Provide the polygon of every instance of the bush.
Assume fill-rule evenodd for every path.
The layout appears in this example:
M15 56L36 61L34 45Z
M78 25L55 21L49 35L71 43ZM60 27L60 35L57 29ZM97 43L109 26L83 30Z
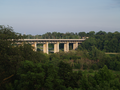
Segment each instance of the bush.
M94 72L92 68L91 70L90 68L89 73L93 73Z
M79 63L77 64L75 64L74 67L76 69L80 69L81 68L81 64Z
M93 64L90 68L94 70L97 70L98 68L99 67L95 64Z
M83 67L84 70L88 68L87 64L85 63L84 62Z

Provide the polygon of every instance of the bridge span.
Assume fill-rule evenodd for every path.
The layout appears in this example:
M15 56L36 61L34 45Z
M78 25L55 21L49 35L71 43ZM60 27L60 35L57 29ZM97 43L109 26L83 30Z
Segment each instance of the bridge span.
M78 49L78 44L83 42L84 41L86 40L84 39L19 39L16 41L18 45L19 44L20 44L24 42L27 43L31 44L34 48L34 51L37 51L37 44L43 44L43 52L48 54L48 45L49 43L53 43L54 45L54 53L60 52L59 51L59 43L63 43L64 45L64 52L68 52L69 50L69 43L73 43L73 49L74 51L77 47Z

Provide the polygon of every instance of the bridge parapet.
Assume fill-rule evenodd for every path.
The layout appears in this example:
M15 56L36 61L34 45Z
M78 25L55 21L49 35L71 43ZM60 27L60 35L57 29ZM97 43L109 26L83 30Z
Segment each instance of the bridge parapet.
M61 42L59 43L66 42L82 42L86 39L18 39L17 42Z

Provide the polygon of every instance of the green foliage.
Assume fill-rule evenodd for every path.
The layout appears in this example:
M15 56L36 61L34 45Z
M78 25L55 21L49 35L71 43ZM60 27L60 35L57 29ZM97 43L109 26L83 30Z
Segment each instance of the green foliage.
M89 75L84 74L84 75L80 81L80 86L82 90L102 90L100 89L105 90L119 90L120 88L120 81L119 83L120 78L116 78L112 72L106 67L108 66L104 66L104 67L97 72L96 72L94 76L92 76L88 74Z
M81 73L76 74L78 73L74 73L73 74L72 69L69 64L65 63L61 61L58 66L59 67L58 74L63 81L63 85L65 85L68 89L68 87L72 87L73 88L78 87L77 82L79 78L79 75L81 75Z
M95 80L96 78L98 84L99 83L106 81L109 81L113 79L114 77L113 73L109 70L108 70L107 66L104 66L103 68L98 71L95 75Z
M74 68L76 69L80 69L82 66L80 63L76 64L78 63L74 64Z
M26 38L32 39L36 38L43 39L72 39L76 38L78 38L76 39L81 38L77 33L72 33L74 32L68 33L70 32L65 33L55 32L50 33L52 32L48 32L42 35L36 35L34 36L30 35L26 35L25 39Z
M98 69L98 65L96 64L92 64L90 68L94 70L97 70Z
M5 40L9 39L13 39L17 37L15 33L15 31L14 33L12 27L8 26L9 27L6 27L2 25L0 25L0 39Z
M93 73L94 72L92 68L91 70L90 68L89 73Z
M37 63L40 62L44 62L48 60L48 59L43 53L35 52L33 51L31 46L29 45L24 44L23 46L19 46L19 47L14 43L16 42L11 40L13 39L17 39L16 40L19 38L23 38L21 37L16 33L12 31L14 30L10 27L0 26L0 88L1 90L5 90L5 87L10 87L11 89L12 90L12 81L13 83L16 77L16 74L18 70L21 66L20 65L21 61L27 60L32 61Z
M43 62L43 63L48 60L48 57L44 54L41 52L34 52L31 46L27 44L23 44L25 45L19 47L21 55L23 56L24 60L28 60L36 62Z
M42 87L42 85L44 82L44 75L45 77L44 69L43 69L41 64L40 63L36 64L32 63L34 62L29 61L25 60L27 61L23 61L21 67L21 69L20 67L17 73L18 79L19 80L15 80L15 85L17 90L25 89L28 90L38 89Z
M89 56L91 60L98 60L103 59L103 58L105 55L105 53L99 50L94 46L92 46L91 49L90 53L89 51Z
M83 68L84 70L88 68L88 66L85 62L83 65Z
M19 66L20 61L24 59L23 58L19 52L19 48L16 46L15 48L14 44L15 42L11 40L14 39L20 38L16 35L15 31L14 33L12 27L7 26L9 27L1 26L0 24L0 84L1 90L4 89L5 85L6 84L13 80L13 78L17 70L17 69Z
M85 49L89 51L91 50L91 46L94 46L98 48L99 50L107 52L120 52L120 33L119 32L115 32L113 33L109 32L107 33L103 31L99 31L99 33L98 31L95 35L94 32L89 32L88 34L89 35L85 35L90 37L82 43L80 48L80 46L79 45L79 49ZM90 35L89 36L90 33L92 34Z
M24 90L29 90L42 89L46 89L53 90L53 88L57 90L59 90L63 88L64 88L61 83L62 83L62 79L61 81L58 75L57 68L56 69L53 65L49 65L40 63L34 63L31 61L25 60L27 61L23 61L21 65L21 69L20 67L17 73L17 80L15 80L14 84L16 87L15 89L19 90L23 89Z
M76 34L78 33L66 33L64 34L55 32L51 33L47 33L41 37L40 35L37 35L37 37L33 37L35 38L39 37L44 38L80 38L89 36L89 39L88 39L78 48L84 51L72 51L67 53L61 52L56 54L52 54L48 55L41 52L35 52L33 51L31 46L27 44L22 45L24 46L19 46L15 45L15 41L12 41L12 39L25 38L26 38L26 35L21 36L21 35L14 32L12 28L12 27L7 26L9 27L1 26L0 24L0 90L120 90L120 75L118 74L114 74L108 69L112 69L118 71L119 71L120 63L120 55L116 55L112 56L106 55L101 51L119 52L120 50L120 34L119 32L109 33L111 32L108 33L101 31L95 34L94 30L88 33L83 32ZM74 72L73 73L72 68L78 68L78 69L82 68L82 64L83 65L83 69L90 69L89 71L85 70L84 72L82 71ZM89 73L91 73L95 72L93 70L97 70L94 75ZM31 37L29 38L33 38L32 36L28 35Z
M70 65L61 61L58 65L59 69L59 74L61 78L63 78L67 77L67 74L71 72L72 72L72 67L70 67Z
M95 46L96 44L96 39L92 37L90 37L90 38L86 40L81 44L82 48L87 50L90 51L92 50L91 46Z

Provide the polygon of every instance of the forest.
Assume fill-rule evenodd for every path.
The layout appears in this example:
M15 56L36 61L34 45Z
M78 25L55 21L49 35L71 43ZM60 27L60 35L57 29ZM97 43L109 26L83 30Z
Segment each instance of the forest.
M89 33L84 32L74 33L68 33L70 32L64 33L55 32L51 33L49 32L45 34L41 35L22 35L18 33L14 32L13 28L9 26L5 27L7 26L0 25L0 90L120 90L120 32L117 31L112 33L112 32L99 31L99 32L90 31ZM79 46L76 50L70 50L70 51L66 53L62 51L58 52L60 53L55 53L45 54L41 51L34 52L32 46L28 44L26 44L19 46L14 43L17 43L11 39L16 39L14 40L22 39L26 39L24 38L28 38L33 39L31 38L47 39L51 38L52 39L77 39L86 38L86 40L81 44Z

